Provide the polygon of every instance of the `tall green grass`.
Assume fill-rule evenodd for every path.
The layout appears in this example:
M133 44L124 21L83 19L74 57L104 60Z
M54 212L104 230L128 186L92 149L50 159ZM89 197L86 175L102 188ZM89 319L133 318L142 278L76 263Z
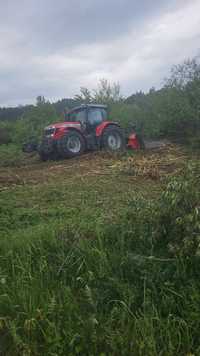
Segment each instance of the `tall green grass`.
M0 354L5 355L159 355L179 355L200 354L200 319L199 240L200 236L199 189L199 168L191 166L183 175L170 181L162 194L154 201L138 195L127 203L126 209L122 210L119 218L107 223L97 216L95 221L82 224L77 219L77 226L64 223L65 215L60 219L40 219L33 211L29 221L30 228L18 225L16 231L11 228L15 226L15 221L7 223L7 230L2 231L0 247Z

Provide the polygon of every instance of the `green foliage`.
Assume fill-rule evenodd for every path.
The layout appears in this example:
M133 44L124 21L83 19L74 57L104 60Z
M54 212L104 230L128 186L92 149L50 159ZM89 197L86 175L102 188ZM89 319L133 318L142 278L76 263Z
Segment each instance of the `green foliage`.
M84 87L80 88L80 94L76 95L74 99L63 99L54 104L51 104L45 101L44 97L38 95L37 102L37 106L30 106L26 108L17 108L16 115L17 121L10 126L9 120L5 122L4 127L0 124L0 143L7 143L11 140L17 143L27 139L32 136L39 137L44 126L54 121L58 121L58 115L61 115L64 111L82 103L98 103L107 104L111 119L119 121L123 127L125 127L136 124L138 131L147 137L167 137L189 145L198 149L200 144L200 69L199 58L185 61L181 64L172 67L170 77L166 79L162 88L158 90L151 88L147 94L140 91L127 98L123 98L120 91L120 85L117 83L110 83L105 79L100 80L96 89L90 90ZM6 109L1 109L4 114L6 119ZM20 111L21 113L20 120L19 118ZM13 116L13 110L11 112Z
M10 124L6 122L2 122L0 125L0 145L4 144L8 144L12 142L12 139L11 134L12 128Z
M126 198L125 208L120 206L120 197L110 191L111 187L106 180L105 193L102 182L98 188L97 183L71 186L68 182L64 184L19 188L14 191L4 191L2 195L0 215L1 238L0 245L0 351L2 355L129 355L179 355L200 354L199 333L200 322L199 317L199 294L200 290L199 273L200 264L198 248L199 234L199 167L191 164L182 176L171 179L164 192L153 200L135 191ZM110 219L111 209L106 205L117 198L117 217ZM74 201L65 195L74 192L76 199L74 209L68 205ZM107 199L100 208L98 200ZM121 199L126 194L122 192Z
M161 197L161 204L159 208L159 212L157 217L158 225L158 240L163 244L164 243L165 250L171 254L185 257L192 256L200 256L200 209L199 205L200 197L199 183L200 177L200 165L198 164L193 165L191 164L181 177L172 179L168 185L166 190Z
M3 134L0 150L1 165L5 171L0 180L13 179L12 188L1 189L0 201L0 355L105 355L187 355L200 353L199 331L200 325L199 315L200 311L199 297L200 291L199 273L200 263L200 192L199 188L200 170L199 164L190 163L189 167L178 176L170 179L166 186L162 183L163 192L152 194L154 186L146 181L138 183L122 176L109 175L93 177L89 180L80 174L77 182L73 175L61 180L58 166L57 184L47 177L44 184L33 184L29 186L23 178L17 188L14 184L20 177L10 174L11 165L22 167L24 157L18 145L31 136L39 137L45 125L58 120L54 107L41 97L37 101L37 106L32 106L15 123L5 122L0 124ZM140 130L151 137L166 135L184 140L198 147L200 141L197 133L199 126L199 78L196 74L198 67L192 63L185 63L183 67L177 67L172 74L172 79L163 89L156 91L152 89L146 94L140 92L123 101L116 87L104 81L98 91L91 94L109 105L111 119L118 120L125 126L136 123ZM82 89L80 100L93 100L87 89ZM6 145L6 140L11 140L13 144Z
M1 167L8 167L17 166L21 165L24 155L22 151L21 146L17 146L16 144L4 144L0 146L0 159Z
M19 118L33 106L31 105L25 105L27 106L9 107L5 107L1 108L0 106L0 122L3 121L14 121Z
M116 120L120 122L123 127L127 127L131 125L136 124L138 128L142 129L143 125L143 113L141 109L135 104L126 104L122 102L118 103L120 102L110 105L110 116L109 116L111 120Z
M115 83L111 84L105 79L101 79L98 84L98 88L94 90L93 100L98 103L104 103L108 105L114 102L118 102L122 100L122 97L120 91L120 87L119 83Z
M101 79L98 84L97 88L92 90L86 89L88 88L82 87L80 89L80 94L75 96L75 101L77 101L81 103L94 103L110 105L116 102L118 102L122 101L122 96L120 92L120 85L117 83L112 83L114 84L109 83L109 81L105 79Z
M0 122L0 145L3 144L13 143L18 145L31 139L35 139L35 141L39 141L40 138L43 131L44 127L51 123L58 121L58 117L55 110L54 106L48 102L45 101L44 97L40 96L37 99L37 106L30 106L27 111L26 109L21 117L14 121L15 122L9 121L4 121Z
M81 87L80 90L80 94L76 95L74 99L79 103L83 103L87 104L92 102L93 100L92 94L90 90L84 87Z
M58 119L54 107L49 103L41 103L38 105L33 107L27 112L18 120L12 124L12 142L17 144L22 143L27 141L31 138L35 137L36 140L39 140L43 131L44 127L51 123L56 122Z
M146 94L139 92L126 99L127 108L123 111L130 112L130 106L131 104L132 117L137 119L139 113L144 131L145 136L157 137L166 136L178 140L182 142L191 144L198 148L200 125L200 65L198 59L195 59L186 61L182 64L172 67L171 76L165 81L165 85L158 91L152 89Z
M200 66L197 60L191 61L186 61L181 65L173 67L171 73L171 77L165 81L164 87L157 91L153 88L146 94L138 92L126 99L122 102L118 102L111 105L111 119L119 119L123 127L134 123L143 134L148 137L168 137L190 145L195 148L199 148L200 133L200 78Z

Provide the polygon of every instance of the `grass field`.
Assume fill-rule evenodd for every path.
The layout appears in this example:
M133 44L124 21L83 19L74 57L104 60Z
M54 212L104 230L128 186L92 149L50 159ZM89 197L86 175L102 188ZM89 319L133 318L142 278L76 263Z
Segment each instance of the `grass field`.
M0 149L0 351L0 355L183 355L200 355L200 292L198 243L200 238L198 173L187 172L187 165L198 165L199 157L177 146L168 146L154 151L130 153L119 156L113 156L103 153L90 153L73 160L52 161L41 163L35 155L27 157L14 146Z

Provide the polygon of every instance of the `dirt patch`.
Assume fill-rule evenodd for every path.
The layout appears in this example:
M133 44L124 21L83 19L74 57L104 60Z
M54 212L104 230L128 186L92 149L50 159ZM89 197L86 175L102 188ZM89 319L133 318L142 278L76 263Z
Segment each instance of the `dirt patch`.
M18 185L32 184L47 183L51 181L59 181L92 175L97 175L106 174L108 167L115 158L104 154L99 152L97 153L93 153L85 154L75 159L62 160L58 161L51 161L45 162L35 161L35 157L33 162L29 161L27 165L23 165L19 167L0 168L0 190L5 189L7 187Z
M6 189L12 186L31 184L44 184L50 182L55 182L66 181L72 179L87 178L87 177L117 174L125 174L135 178L158 179L168 175L177 174L183 167L188 157L181 147L167 144L163 144L158 147L150 150L129 152L122 155L110 155L103 152L98 152L85 154L75 159L45 162L41 162L34 157L30 159L27 165L23 165L19 167L0 168L0 190Z

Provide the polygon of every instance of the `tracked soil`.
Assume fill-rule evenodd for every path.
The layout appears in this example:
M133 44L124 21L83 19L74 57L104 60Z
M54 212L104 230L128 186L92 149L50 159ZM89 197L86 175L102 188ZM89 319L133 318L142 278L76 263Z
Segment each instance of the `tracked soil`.
M56 161L40 162L37 157L31 157L30 160L21 162L21 166L13 167L0 167L0 188L7 187L15 185L36 184L41 183L45 183L56 180L56 181L69 179L72 178L83 177L93 175L100 175L109 173L109 166L117 159L112 156L99 153L89 153L75 159L63 160Z
M36 154L29 157L25 155L23 160L19 163L17 167L0 167L0 190L2 190L20 185L33 184L45 184L51 182L67 181L73 179L82 179L94 176L98 177L106 175L126 175L129 180L134 179L159 179L168 175L177 174L184 166L190 158L188 154L179 146L164 144L144 151L132 152L128 152L122 155L112 155L101 152L89 153L83 155L75 159L55 161L40 162Z

